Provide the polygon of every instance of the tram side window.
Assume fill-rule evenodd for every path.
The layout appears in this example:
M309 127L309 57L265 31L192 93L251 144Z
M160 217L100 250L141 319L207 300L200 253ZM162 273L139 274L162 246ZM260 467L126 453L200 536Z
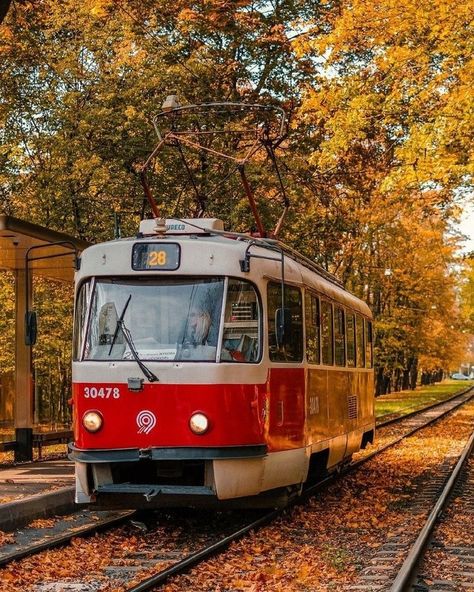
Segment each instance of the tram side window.
M297 288L285 285L284 293L284 308L282 305L281 284L272 282L268 284L268 316L269 348L270 360L274 361L293 362L298 362L302 361L303 353L303 332L302 328L303 322L302 299L301 290ZM282 324L282 320L284 320L285 329L283 339L278 334L278 323Z
M322 352L322 365L332 365L334 360L333 339L333 317L332 304L322 299L321 304L321 330Z
M73 359L76 360L80 359L82 345L84 342L87 326L86 318L90 297L90 283L85 281L82 285L77 296L75 308L74 330L73 349Z
M318 364L320 364L320 313L319 300L316 296L306 293L305 304L306 345L306 353L308 362Z
M373 322L365 320L365 325L366 331L365 329L366 341L366 368L372 368L373 343L373 338L372 323Z
M346 326L347 362L348 367L354 367L355 365L355 316L350 313L346 315Z
M229 279L228 283L224 322L223 340L220 360L223 362L257 362L260 356L260 309L256 291L249 282Z
M365 351L364 328L364 322L363 318L356 314L356 349L357 367L361 368L365 367Z
M337 306L335 308L334 339L335 337L335 364L338 366L345 366L345 315L344 311L341 307Z

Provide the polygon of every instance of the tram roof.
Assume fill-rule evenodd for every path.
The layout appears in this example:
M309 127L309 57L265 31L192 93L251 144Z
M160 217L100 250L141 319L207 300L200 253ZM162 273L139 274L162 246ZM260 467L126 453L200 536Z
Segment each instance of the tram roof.
M179 233L167 232L161 235L151 235L121 238L92 246L90 252L111 249L115 256L107 261L115 268L115 273L123 270L124 252L119 252L113 247L127 243L164 241L178 242L183 245L193 243L193 253L197 244L212 246L221 244L234 251L237 257L234 262L238 266L230 272L231 260L226 260L226 270L216 264L211 268L214 273L234 275L237 270L241 272L239 264L243 257L246 250L251 246L250 253L257 255L257 259L250 258L250 267L257 265L261 273L263 264L261 256L267 252L274 262L267 261L268 267L268 275L264 272L266 277L273 278L276 282L280 276L280 265L277 258L279 253L284 252L286 267L285 277L287 281L307 286L335 301L342 303L370 317L372 316L370 309L366 303L347 290L337 278L290 247L276 241L268 241L250 236L227 232L211 232L205 233ZM82 266L79 273L89 275L90 269L87 264ZM123 275L133 275L140 273L131 270ZM102 258L99 269L103 270ZM190 273L189 266L184 273Z
M74 250L81 251L88 247L90 243L60 232L10 216L0 213L0 270L15 271L25 269L26 255L29 249L36 247L30 253L30 269L34 270L35 274L54 279L66 281L72 281L74 276ZM54 243L65 243L60 245Z

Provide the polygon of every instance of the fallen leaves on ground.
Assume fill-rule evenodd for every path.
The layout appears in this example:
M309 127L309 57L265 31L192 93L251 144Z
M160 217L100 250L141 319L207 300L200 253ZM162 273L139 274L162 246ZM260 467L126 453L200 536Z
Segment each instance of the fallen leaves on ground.
M203 591L304 592L344 590L354 584L361 569L367 566L378 548L390 538L411 541L425 520L426 513L422 511L415 512L411 503L416 494L416 485L430 475L449 454L460 453L471 430L474 414L474 403L451 416L374 459L355 474L349 476L317 495L308 504L294 509L285 518L233 545L228 552L197 567L190 574L177 577L164 588L166 592Z
M40 529L45 528L52 528L56 525L56 520L52 519L37 519L28 524L28 528Z
M14 543L15 541L14 535L10 533L6 533L2 531L0 531L0 546L1 546Z
M274 523L232 544L227 551L169 582L163 589L169 592L306 592L344 591L355 583L362 568L367 566L377 550L392 537L411 542L427 513L413 506L418 487L435 472L449 454L454 461L472 428L474 413L474 402L450 416L372 460L355 473L345 477L319 493L306 503L289 510ZM29 591L35 583L58 581L96 581L103 592L124 592L125 584L107 577L105 569L111 565L127 565L131 554L151 548L166 551L176 549L179 541L188 540L195 543L202 533L190 524L188 530L165 524L167 513L163 511L153 532L141 533L129 525L85 539L75 538L69 547L49 551L8 566L0 572L0 592ZM155 570L148 567L135 575L136 583ZM159 566L162 570L173 561L161 561Z

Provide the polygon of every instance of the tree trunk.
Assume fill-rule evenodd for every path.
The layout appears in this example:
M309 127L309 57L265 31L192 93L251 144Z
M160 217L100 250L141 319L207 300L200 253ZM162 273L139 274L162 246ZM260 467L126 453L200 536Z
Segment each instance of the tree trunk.
M418 360L416 357L412 359L412 363L410 369L410 381L409 386L411 390L415 390L417 385L418 369Z

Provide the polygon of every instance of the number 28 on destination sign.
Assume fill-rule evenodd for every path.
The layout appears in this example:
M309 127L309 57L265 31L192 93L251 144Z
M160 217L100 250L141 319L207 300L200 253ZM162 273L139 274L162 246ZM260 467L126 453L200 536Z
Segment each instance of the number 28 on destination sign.
M159 251L150 251L148 254L148 266L151 267L160 266L158 267L166 266L167 262L167 253L163 249Z
M180 246L175 243L141 243L133 245L132 260L132 267L134 270L147 271L159 270L172 271L178 269L180 264Z

